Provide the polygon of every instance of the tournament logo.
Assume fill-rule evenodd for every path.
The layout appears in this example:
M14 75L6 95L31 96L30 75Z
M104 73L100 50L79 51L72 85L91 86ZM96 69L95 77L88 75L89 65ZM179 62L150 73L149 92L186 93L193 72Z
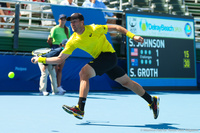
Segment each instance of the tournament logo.
M148 28L148 23L146 19L141 19L140 22L139 26L140 24L140 28L142 31L146 31Z
M129 22L130 31L133 33L136 33L137 31L136 24L137 26L137 19L136 18L130 17L128 22Z
M190 24L188 23L186 23L184 30L185 30L185 34L189 37L190 36L192 32L192 28Z

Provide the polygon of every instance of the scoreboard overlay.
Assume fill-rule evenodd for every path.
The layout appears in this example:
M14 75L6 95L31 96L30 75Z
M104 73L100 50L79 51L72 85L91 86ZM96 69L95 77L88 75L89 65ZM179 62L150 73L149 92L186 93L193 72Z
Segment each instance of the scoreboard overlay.
M140 36L144 37L144 44L138 43L127 37L126 36L127 48L127 73L130 78L143 86L174 86L187 86L185 87L193 86L193 87L197 86L196 71L195 45L194 28L194 19L191 17L167 16L152 14L146 14L126 12L126 28L133 33Z

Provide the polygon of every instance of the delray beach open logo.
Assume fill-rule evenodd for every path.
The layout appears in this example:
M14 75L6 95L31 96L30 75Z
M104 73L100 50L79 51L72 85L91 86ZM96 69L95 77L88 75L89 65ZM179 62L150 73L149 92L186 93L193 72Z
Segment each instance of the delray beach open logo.
M190 39L194 38L193 27L193 23L188 21L184 21L173 19L168 19L170 18L165 19L159 18L150 18L140 17L136 17L138 21L137 20L138 24L136 27L138 27L137 31L137 35L146 36L154 36L158 37L181 38L186 38Z
M140 25L140 29L143 31L146 31L148 28L148 23L146 19L141 19L139 25Z
M185 32L185 34L189 37L190 36L192 32L192 28L190 24L188 23L186 23L184 28Z
M128 20L129 24L129 29L131 32L136 34L137 32L137 28L136 27L137 23L137 19L132 17L129 17L129 22Z

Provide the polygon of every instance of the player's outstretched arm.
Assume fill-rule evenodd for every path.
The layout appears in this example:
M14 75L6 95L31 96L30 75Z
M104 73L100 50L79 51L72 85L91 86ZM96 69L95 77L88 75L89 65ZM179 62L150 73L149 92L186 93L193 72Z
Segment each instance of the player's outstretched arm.
M129 31L123 27L119 25L106 25L108 26L108 30L109 32L112 31L117 31L129 37L130 39L131 37L134 41L143 43L144 41L144 40L141 36L137 36Z
M70 56L71 55L67 54L60 53L60 55L56 57L47 58L45 57L33 57L31 60L31 62L35 64L39 62L41 63L48 64L60 64Z

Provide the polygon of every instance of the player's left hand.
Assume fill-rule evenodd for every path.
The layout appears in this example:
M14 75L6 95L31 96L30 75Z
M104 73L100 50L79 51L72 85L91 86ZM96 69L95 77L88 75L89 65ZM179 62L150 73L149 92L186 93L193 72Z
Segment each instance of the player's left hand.
M32 63L37 64L38 62L38 57L32 57L31 60Z
M144 41L144 39L140 36L134 36L133 39L134 41L139 42L142 44Z

